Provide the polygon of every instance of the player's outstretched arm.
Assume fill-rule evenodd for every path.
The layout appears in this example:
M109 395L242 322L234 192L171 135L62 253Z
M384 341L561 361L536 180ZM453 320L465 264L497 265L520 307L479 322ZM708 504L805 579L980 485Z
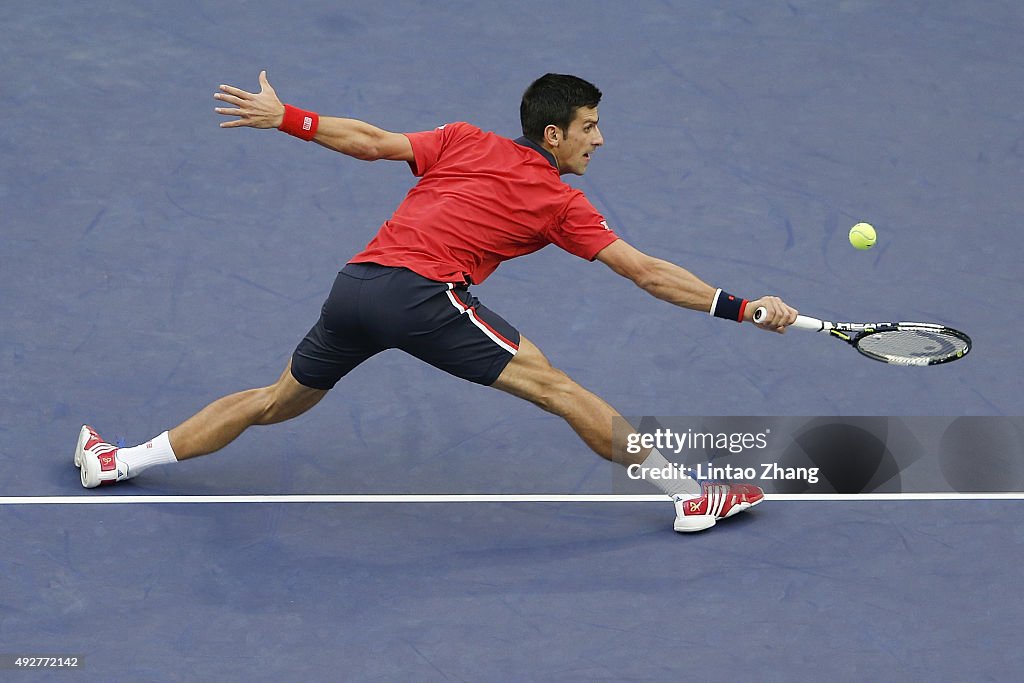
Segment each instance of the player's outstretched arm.
M313 140L323 146L355 158L371 161L381 159L413 161L413 154L411 144L406 136L390 132L356 119L321 116ZM249 127L267 129L281 127L285 114L285 106L269 83L265 71L261 71L259 78L261 88L258 93L253 93L228 85L221 85L213 98L234 106L214 108L216 113L237 118L220 123L221 128Z
M634 248L623 240L619 239L601 251L596 258L620 275L627 278L653 296L678 306L707 313L711 310L718 290L703 281L688 270L672 263L648 255ZM743 321L750 321L758 307L765 307L767 314L763 322L757 325L762 328L780 332L795 321L797 312L777 297L767 296L749 302L743 312Z

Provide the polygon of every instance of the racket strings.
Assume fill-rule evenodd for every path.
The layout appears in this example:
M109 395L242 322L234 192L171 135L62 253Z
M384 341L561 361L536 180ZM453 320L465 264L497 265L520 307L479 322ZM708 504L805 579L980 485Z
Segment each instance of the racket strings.
M857 340L857 347L866 353L882 357L888 360L903 360L916 363L932 361L958 356L967 352L969 344L967 340L949 332L941 330L898 329L868 334Z

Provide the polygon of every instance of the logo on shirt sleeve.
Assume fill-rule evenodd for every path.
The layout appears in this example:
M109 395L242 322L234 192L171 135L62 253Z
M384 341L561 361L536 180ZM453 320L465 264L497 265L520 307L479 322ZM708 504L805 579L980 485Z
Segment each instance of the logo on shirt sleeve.
M611 230L606 220L602 220L601 222L600 220L600 225L606 230Z

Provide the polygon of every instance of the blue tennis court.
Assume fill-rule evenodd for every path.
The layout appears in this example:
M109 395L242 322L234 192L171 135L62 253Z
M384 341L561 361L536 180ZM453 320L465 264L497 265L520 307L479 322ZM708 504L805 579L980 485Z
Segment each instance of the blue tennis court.
M0 664L3 681L648 680L684 676L713 680L1015 680L1024 668L1013 635L1024 626L1015 568L1023 555L1019 353L1024 170L1022 10L1013 2L719 2L414 3L114 2L97 6L9 1L0 5L0 115L0 438ZM286 424L250 430L220 454L150 471L110 490L83 491L70 458L81 423L133 445L175 425L218 396L274 381L317 314L339 267L369 240L415 181L404 164L365 164L271 131L221 130L212 95L221 82L252 89L262 68L286 102L402 132L461 120L516 138L521 91L543 72L574 72L602 88L601 127L606 140L584 177L570 177L627 241L744 297L778 294L807 314L832 320L921 319L963 328L975 341L967 359L936 368L898 368L868 361L844 346L797 330L780 337L667 306L607 270L552 248L505 264L475 293L536 343L555 364L627 415L727 418L982 418L1009 437L959 445L963 458L936 474L937 492L955 493L949 467L978 484L970 496L878 498L885 482L851 496L779 495L701 535L676 535L669 503L620 495L612 467L590 453L563 421L517 399L452 378L395 351L356 369L314 411ZM13 668L22 655L78 656L77 672ZM852 249L846 231L859 220L875 224L880 240L870 252ZM924 448L917 467L945 453Z

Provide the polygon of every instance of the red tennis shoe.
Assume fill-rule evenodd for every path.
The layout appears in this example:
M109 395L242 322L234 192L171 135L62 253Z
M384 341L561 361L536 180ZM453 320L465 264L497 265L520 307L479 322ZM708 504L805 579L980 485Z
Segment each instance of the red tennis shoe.
M81 482L83 487L92 488L102 485L109 485L128 478L128 467L117 458L117 447L104 441L94 429L84 424L81 429L74 456L75 465L81 469Z
M756 486L748 484L717 484L705 482L702 485L702 496L693 498L675 500L676 516L673 529L678 532L691 532L700 531L714 526L717 520L726 518L748 509L762 501L764 496L763 490Z

